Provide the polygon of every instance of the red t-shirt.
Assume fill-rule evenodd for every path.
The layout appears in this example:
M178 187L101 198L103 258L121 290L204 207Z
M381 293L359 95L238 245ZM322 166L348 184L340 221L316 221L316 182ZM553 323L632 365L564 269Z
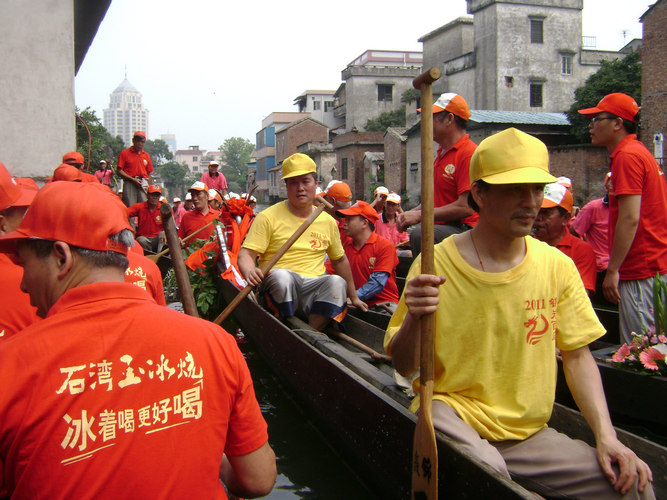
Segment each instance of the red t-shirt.
M116 166L132 177L148 178L148 174L153 171L153 165L149 154L142 150L142 153L137 153L133 147L131 147L121 151Z
M233 337L212 323L158 306L146 293L127 283L99 283L74 288L62 295L43 320L4 342L0 351L0 462L5 471L0 477L0 490L6 487L13 499L60 499L88 498L116 500L120 498L226 498L218 476L223 453L242 456L258 449L267 441L267 427L254 394L250 373Z
M128 210L128 218L137 217L138 221L136 232L136 236L142 236L152 238L156 236L163 230L162 217L160 210L160 202L152 212L148 206L148 202L143 202L132 205Z
M0 288L0 302L2 305L2 311L0 314L0 342L21 331L40 319L36 314L36 308L30 305L29 295L20 290L20 286L23 276L23 268L15 264L8 258L6 254L0 254L0 276L2 276L2 285Z
M436 159L434 163L434 207L443 207L456 201L460 195L470 190L469 165L472 156L478 145L471 141L467 133L447 151L443 152L441 146L438 150ZM475 226L479 216L475 212L472 216L464 218L460 221ZM434 224L446 224L437 220Z
M597 269L595 256L595 252L590 244L583 240L574 236L568 230L562 240L556 246L558 249L573 260L578 270L586 290L594 292L596 287Z
M390 241L373 232L367 241L358 251L355 247L352 238L348 238L343 244L344 250L350 264L355 286L357 290L367 283L372 273L377 272L386 272L390 274L384 289L367 301L368 306L383 302L398 303L399 298L396 280L396 267L398 263L397 253Z
M635 236L629 251L619 271L621 280L636 280L654 277L656 273L663 274L667 273L667 187L663 172L650 152L636 139L636 135L628 135L619 144L610 157L611 177L609 187L610 212L609 227L609 241L610 251L613 251L613 244L618 215L618 195L641 195L640 219Z
M226 190L228 189L228 185L225 176L219 171L217 177L211 177L209 172L205 172L201 177L200 181L206 184L209 189L215 189L221 192L223 189Z
M208 223L219 217L220 212L209 208L208 213L204 216L201 211L194 210L188 211L183 215L178 232L178 236L182 239ZM208 240L213 232L215 227L211 225L192 238L197 239L201 239ZM190 240L186 243L186 247L189 246Z
M164 288L161 273L157 265L153 261L146 257L137 253L130 251L127 256L129 260L129 266L125 273L125 282L134 284L146 291L153 297L157 304L166 306L166 302L164 294Z

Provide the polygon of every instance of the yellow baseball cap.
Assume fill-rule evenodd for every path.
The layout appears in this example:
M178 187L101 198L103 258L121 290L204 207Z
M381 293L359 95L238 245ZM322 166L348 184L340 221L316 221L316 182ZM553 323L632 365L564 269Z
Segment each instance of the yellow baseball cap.
M286 179L289 178L317 172L316 163L308 156L300 153L296 153L285 159L282 165L283 175L282 179Z
M543 142L532 136L512 127L487 138L481 142L471 158L469 174L471 184L480 179L490 184L541 183L554 183L557 179L549 173L549 158L547 149Z

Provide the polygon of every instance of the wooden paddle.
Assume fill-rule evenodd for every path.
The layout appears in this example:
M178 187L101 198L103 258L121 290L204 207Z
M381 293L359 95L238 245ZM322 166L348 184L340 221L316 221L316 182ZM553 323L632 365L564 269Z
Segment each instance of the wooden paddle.
M332 209L332 205L320 196L315 198L320 204L309 216L296 231L283 245L276 254L260 269L265 277L271 269L290 248L295 242L307 229L323 211L325 207ZM254 289L254 285L247 285L213 322L221 326L222 323L243 299Z
M434 346L435 314L421 316L420 323L420 409L413 442L412 473L412 500L436 500L438 496L438 466L437 447L433 425L432 402L434 380ZM413 80L413 86L421 91L421 204L422 208L421 235L421 274L434 274L434 195L433 166L433 108L432 83L441 77L439 68L433 67Z
M191 316L199 317L190 282L182 254L180 250L180 243L173 220L171 207L167 204L163 203L160 210L162 216L163 224L169 247L173 250L172 255L172 261L183 308L185 313Z
M169 247L154 255L147 255L145 256L154 262L157 263L161 256L171 252ZM198 229L189 235L182 239L183 242L187 241L205 229L213 224L213 221ZM165 204L161 204L164 206ZM162 214L162 209L161 212ZM164 218L163 221L164 223ZM165 232L166 234L166 229Z

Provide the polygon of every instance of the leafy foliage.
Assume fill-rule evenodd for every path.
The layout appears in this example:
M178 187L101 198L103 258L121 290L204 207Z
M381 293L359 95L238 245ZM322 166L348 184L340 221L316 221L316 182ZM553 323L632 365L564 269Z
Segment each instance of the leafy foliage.
M170 161L157 168L166 187L173 189L177 187L184 186L185 177L189 173L189 169L185 166L175 161Z
M420 90L413 88L409 88L402 94L401 98L401 102L407 102L411 100L417 99L421 97L421 93Z
M144 150L150 155L152 163L156 167L161 165L164 160L173 160L173 155L170 150L168 145L164 141L160 139L154 140L147 140L144 146Z
M376 118L367 120L364 129L369 132L376 131L385 132L390 127L406 127L405 105L400 108L392 111L388 111L381 114Z
M90 168L90 174L99 169L99 162L104 159L110 167L114 161L125 147L122 138L118 136L112 137L96 115L95 111L88 107L83 110L75 109L75 111L82 120L76 119L76 139L77 151L83 155L85 160L89 160ZM88 131L90 131L90 145L89 138ZM90 156L89 153L89 144L90 146ZM81 121L85 122L85 126Z
M639 53L635 51L620 59L612 61L602 61L600 69L588 78L583 86L575 90L575 101L567 113L569 119L572 126L571 130L573 135L584 144L590 142L588 127L590 120L577 112L581 109L595 107L604 96L610 93L620 92L632 96L641 106L641 64Z
M231 189L231 183L235 183L239 190L245 191L247 184L247 165L250 161L251 155L254 149L254 144L248 140L240 137L233 137L225 140L223 144L219 146L218 150L222 152L222 158L223 162L222 171Z

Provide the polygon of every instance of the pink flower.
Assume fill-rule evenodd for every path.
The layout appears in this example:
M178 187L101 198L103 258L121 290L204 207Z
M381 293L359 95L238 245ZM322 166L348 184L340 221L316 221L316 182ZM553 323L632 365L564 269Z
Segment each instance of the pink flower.
M624 344L613 354L612 359L613 362L623 362L630 352L630 347L626 344Z
M640 360L645 368L656 371L660 369L655 361L665 360L665 355L660 352L656 349L650 347L640 353Z
M632 361L631 362L636 360L635 356L632 354L630 354L627 358L628 361Z
M661 343L667 343L667 336L663 335L659 335L658 338Z
M651 336L650 339L651 344L656 345L654 344L658 344L659 341L657 337L655 336Z

